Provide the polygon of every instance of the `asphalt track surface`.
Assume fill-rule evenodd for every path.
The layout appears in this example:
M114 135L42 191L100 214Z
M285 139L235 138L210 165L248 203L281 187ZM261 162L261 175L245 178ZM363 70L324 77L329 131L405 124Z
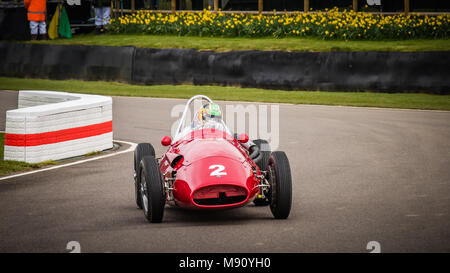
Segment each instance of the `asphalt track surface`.
M202 213L166 207L163 224L149 224L134 203L132 152L67 167L0 181L0 252L68 252L65 245L70 241L79 241L82 252L368 252L365 247L369 241L379 241L382 252L450 252L450 112L301 105L280 105L280 150L285 150L290 160L293 177L293 205L290 217L286 220L273 220L269 207L247 207L220 212ZM158 144L164 135L169 135L170 125L176 120L170 117L171 108L177 104L184 104L186 100L122 97L113 97L114 139L135 142L152 142L158 154L165 150ZM17 92L0 91L0 130L4 130L5 110L17 108Z

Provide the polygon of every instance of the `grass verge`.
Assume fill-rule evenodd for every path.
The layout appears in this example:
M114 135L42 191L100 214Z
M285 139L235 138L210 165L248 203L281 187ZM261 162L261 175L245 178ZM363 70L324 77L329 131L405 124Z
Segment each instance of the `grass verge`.
M46 161L32 164L24 162L14 161L8 160L4 160L4 147L5 133L0 133L0 176L3 176L11 173L27 171L29 170L41 168L41 167L45 166L58 164L57 162L53 161Z
M450 39L422 40L415 39L411 40L358 41L330 40L323 40L312 38L281 38L279 39L266 37L264 38L233 38L201 37L158 35L132 34L106 34L99 36L91 34L79 34L70 39L60 39L45 41L30 41L29 43L68 45L90 45L113 46L133 46L145 48L191 48L201 50L210 50L221 52L235 50L261 50L306 51L318 52L327 51L400 51L404 52L415 51L446 51L450 50Z
M204 94L216 100L245 101L258 102L304 104L336 105L393 108L418 109L443 110L450 110L450 95L441 95L396 93L392 94L383 93L361 92L331 92L309 91L286 91L249 88L214 86L170 85L160 85L146 86L112 82L69 80L60 81L56 80L34 79L10 78L0 77L0 90L51 90L92 94L99 94L113 96L128 96L151 97L174 98L183 98L185 99L197 94Z

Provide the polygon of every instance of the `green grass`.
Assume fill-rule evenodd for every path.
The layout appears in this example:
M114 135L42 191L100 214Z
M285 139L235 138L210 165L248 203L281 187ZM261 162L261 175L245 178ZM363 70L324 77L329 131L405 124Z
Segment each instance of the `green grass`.
M4 145L5 137L5 133L0 133L0 159L3 159L4 155Z
M334 105L361 106L419 109L450 110L450 95L410 94L397 93L393 94L365 92L331 92L309 91L287 91L232 87L212 86L172 85L158 85L148 86L136 85L114 82L103 82L71 80L58 81L54 80L11 78L0 77L0 90L51 90L92 94L100 94L114 96L129 96L175 98L181 98L185 99L197 94L204 94L216 100L245 101L280 103Z
M328 51L446 51L450 50L450 39L436 40L405 40L363 41L323 40L311 38L221 38L210 37L168 36L137 34L106 34L99 36L91 34L79 34L70 39L59 39L47 41L31 41L28 43L53 44L68 45L68 44L91 45L114 46L133 46L145 48L192 48L202 50L210 50L221 52L235 50L267 50L300 51L311 51L315 52Z
M46 161L32 164L24 162L14 161L8 160L4 160L4 145L5 135L4 133L0 133L0 176L6 175L11 173L27 171L29 170L41 168L41 167L45 166L58 164L57 162L53 161Z
M91 151L93 152L86 153L84 156L88 157L98 155L102 153L102 151Z

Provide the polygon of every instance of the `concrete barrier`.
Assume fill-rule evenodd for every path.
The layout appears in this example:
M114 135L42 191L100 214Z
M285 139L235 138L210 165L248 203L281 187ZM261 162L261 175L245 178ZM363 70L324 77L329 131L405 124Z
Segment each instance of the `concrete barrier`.
M57 160L82 155L90 152L108 149L113 147L112 107L112 97L48 91L20 91L18 100L19 109L7 111L6 118L4 160L24 161L30 163L35 163L50 160Z

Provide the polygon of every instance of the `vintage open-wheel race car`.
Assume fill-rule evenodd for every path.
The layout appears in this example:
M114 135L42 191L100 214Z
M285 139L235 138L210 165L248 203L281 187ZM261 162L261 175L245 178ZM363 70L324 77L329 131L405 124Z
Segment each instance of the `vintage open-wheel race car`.
M292 198L292 186L290 166L286 154L280 150L271 152L268 142L264 140L249 141L247 134L233 135L223 121L220 107L209 98L202 95L198 95L191 98L187 103L173 139L167 136L162 139L161 144L169 148L160 158L156 158L153 146L149 143L139 143L134 152L134 173L136 204L143 211L148 221L153 223L162 222L165 204L178 207L192 209L212 210L241 207L252 202L257 206L269 206L275 219L286 219L290 214ZM190 106L194 100L202 102L201 107L195 114L191 123L186 122Z

